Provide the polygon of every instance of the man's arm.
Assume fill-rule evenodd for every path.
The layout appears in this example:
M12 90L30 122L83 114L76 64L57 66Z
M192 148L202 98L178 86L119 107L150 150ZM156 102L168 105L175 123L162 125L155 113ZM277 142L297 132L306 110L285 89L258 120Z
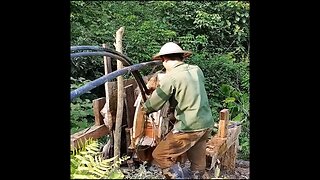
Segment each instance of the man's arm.
M164 79L163 79L161 84L160 82L160 87L156 88L151 95L143 105L143 107L147 114L160 110L167 101L168 101L172 94L173 90L173 88L172 83L170 79Z

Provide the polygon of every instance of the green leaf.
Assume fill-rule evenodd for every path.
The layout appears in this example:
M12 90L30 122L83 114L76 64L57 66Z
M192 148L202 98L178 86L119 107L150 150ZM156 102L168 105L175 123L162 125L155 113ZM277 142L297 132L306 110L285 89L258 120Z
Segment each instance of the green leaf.
M117 172L113 172L109 177L111 179L123 179L124 178L124 174L120 171L115 171Z
M243 118L244 113L243 115L243 113L239 113L237 116L232 119L232 121L235 121L240 122Z
M95 163L94 158L90 155L85 155L85 157L89 159L90 163L93 164Z
M222 102L229 103L234 102L236 99L233 97L228 97Z

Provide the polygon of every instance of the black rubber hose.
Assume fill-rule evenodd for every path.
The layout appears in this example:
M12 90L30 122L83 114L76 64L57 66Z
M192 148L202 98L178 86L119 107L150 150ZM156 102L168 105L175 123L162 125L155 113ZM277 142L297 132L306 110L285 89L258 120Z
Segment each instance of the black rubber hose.
M127 56L123 55L122 54L111 49L101 47L93 46L73 46L75 47L71 47L71 50L100 50L111 51L109 52L83 52L73 53L71 54L71 58L77 57L90 56L107 56L112 57L116 59L118 59L122 62L124 66L128 66L132 65L132 64ZM146 96L147 95L144 95L149 93L145 83L141 75L138 71L132 71L132 73L139 87L142 94L143 100L146 101Z
M72 91L70 95L71 95L71 101L85 93L105 83L110 81L118 76L122 75L128 72L131 72L136 71L150 65L156 65L161 64L161 61L149 61L151 62L146 62L129 66L110 73L99 78L90 82L89 82L82 86Z

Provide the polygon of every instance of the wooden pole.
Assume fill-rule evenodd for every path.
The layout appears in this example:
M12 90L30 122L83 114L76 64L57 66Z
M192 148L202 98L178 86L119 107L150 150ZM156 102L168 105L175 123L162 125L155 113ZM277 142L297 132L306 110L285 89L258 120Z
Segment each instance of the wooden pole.
M121 133L122 127L121 129L123 114L124 105L123 92L124 94L123 76L118 76L117 79L118 90L117 101L117 107L116 120L114 134L114 156L117 156L117 161L120 157L121 141ZM124 27L121 27L116 33L116 41L114 45L117 51L121 53L122 53L122 39L124 31ZM123 68L123 65L120 60L117 60L117 68L118 70Z
M228 131L229 116L229 112L228 109L224 109L220 111L220 117L219 126L218 133L218 137L222 138L226 138L228 134L227 135Z
M101 114L103 114L104 118L103 120L105 125L109 128L110 132L112 129L113 122L111 110L112 108L110 102L110 100L112 96L112 91L111 82L106 82L105 85L105 94L106 100L103 109L101 110ZM111 58L106 56L103 57L104 61L104 67L105 75L106 75L112 72ZM102 47L106 48L107 46L106 44L102 44Z

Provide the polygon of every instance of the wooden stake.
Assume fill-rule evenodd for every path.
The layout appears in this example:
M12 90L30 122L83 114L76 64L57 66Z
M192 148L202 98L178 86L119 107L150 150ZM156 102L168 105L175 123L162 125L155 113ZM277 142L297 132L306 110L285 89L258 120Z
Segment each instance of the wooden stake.
M229 117L229 113L228 109L224 109L220 111L220 117L219 126L218 133L218 137L222 138L226 138L227 137L228 129Z
M105 85L105 96L106 98L105 103L103 109L100 111L102 115L103 113L104 119L104 123L111 131L112 127L112 122L113 122L111 109L113 108L110 102L110 98L111 100L113 96L112 91L112 82L106 82ZM111 58L106 56L103 57L104 61L104 67L105 75L111 73L112 71ZM106 48L107 46L106 44L102 44L102 47Z
M116 160L118 160L120 157L121 141L121 129L123 114L124 105L123 92L124 94L123 76L118 76L117 79L118 90L117 107L116 120L114 134L114 156L117 156ZM122 39L124 31L124 27L121 27L116 33L116 43L114 44L117 52L123 53L122 52ZM121 61L119 60L117 60L117 68L118 70L123 68L123 65Z

